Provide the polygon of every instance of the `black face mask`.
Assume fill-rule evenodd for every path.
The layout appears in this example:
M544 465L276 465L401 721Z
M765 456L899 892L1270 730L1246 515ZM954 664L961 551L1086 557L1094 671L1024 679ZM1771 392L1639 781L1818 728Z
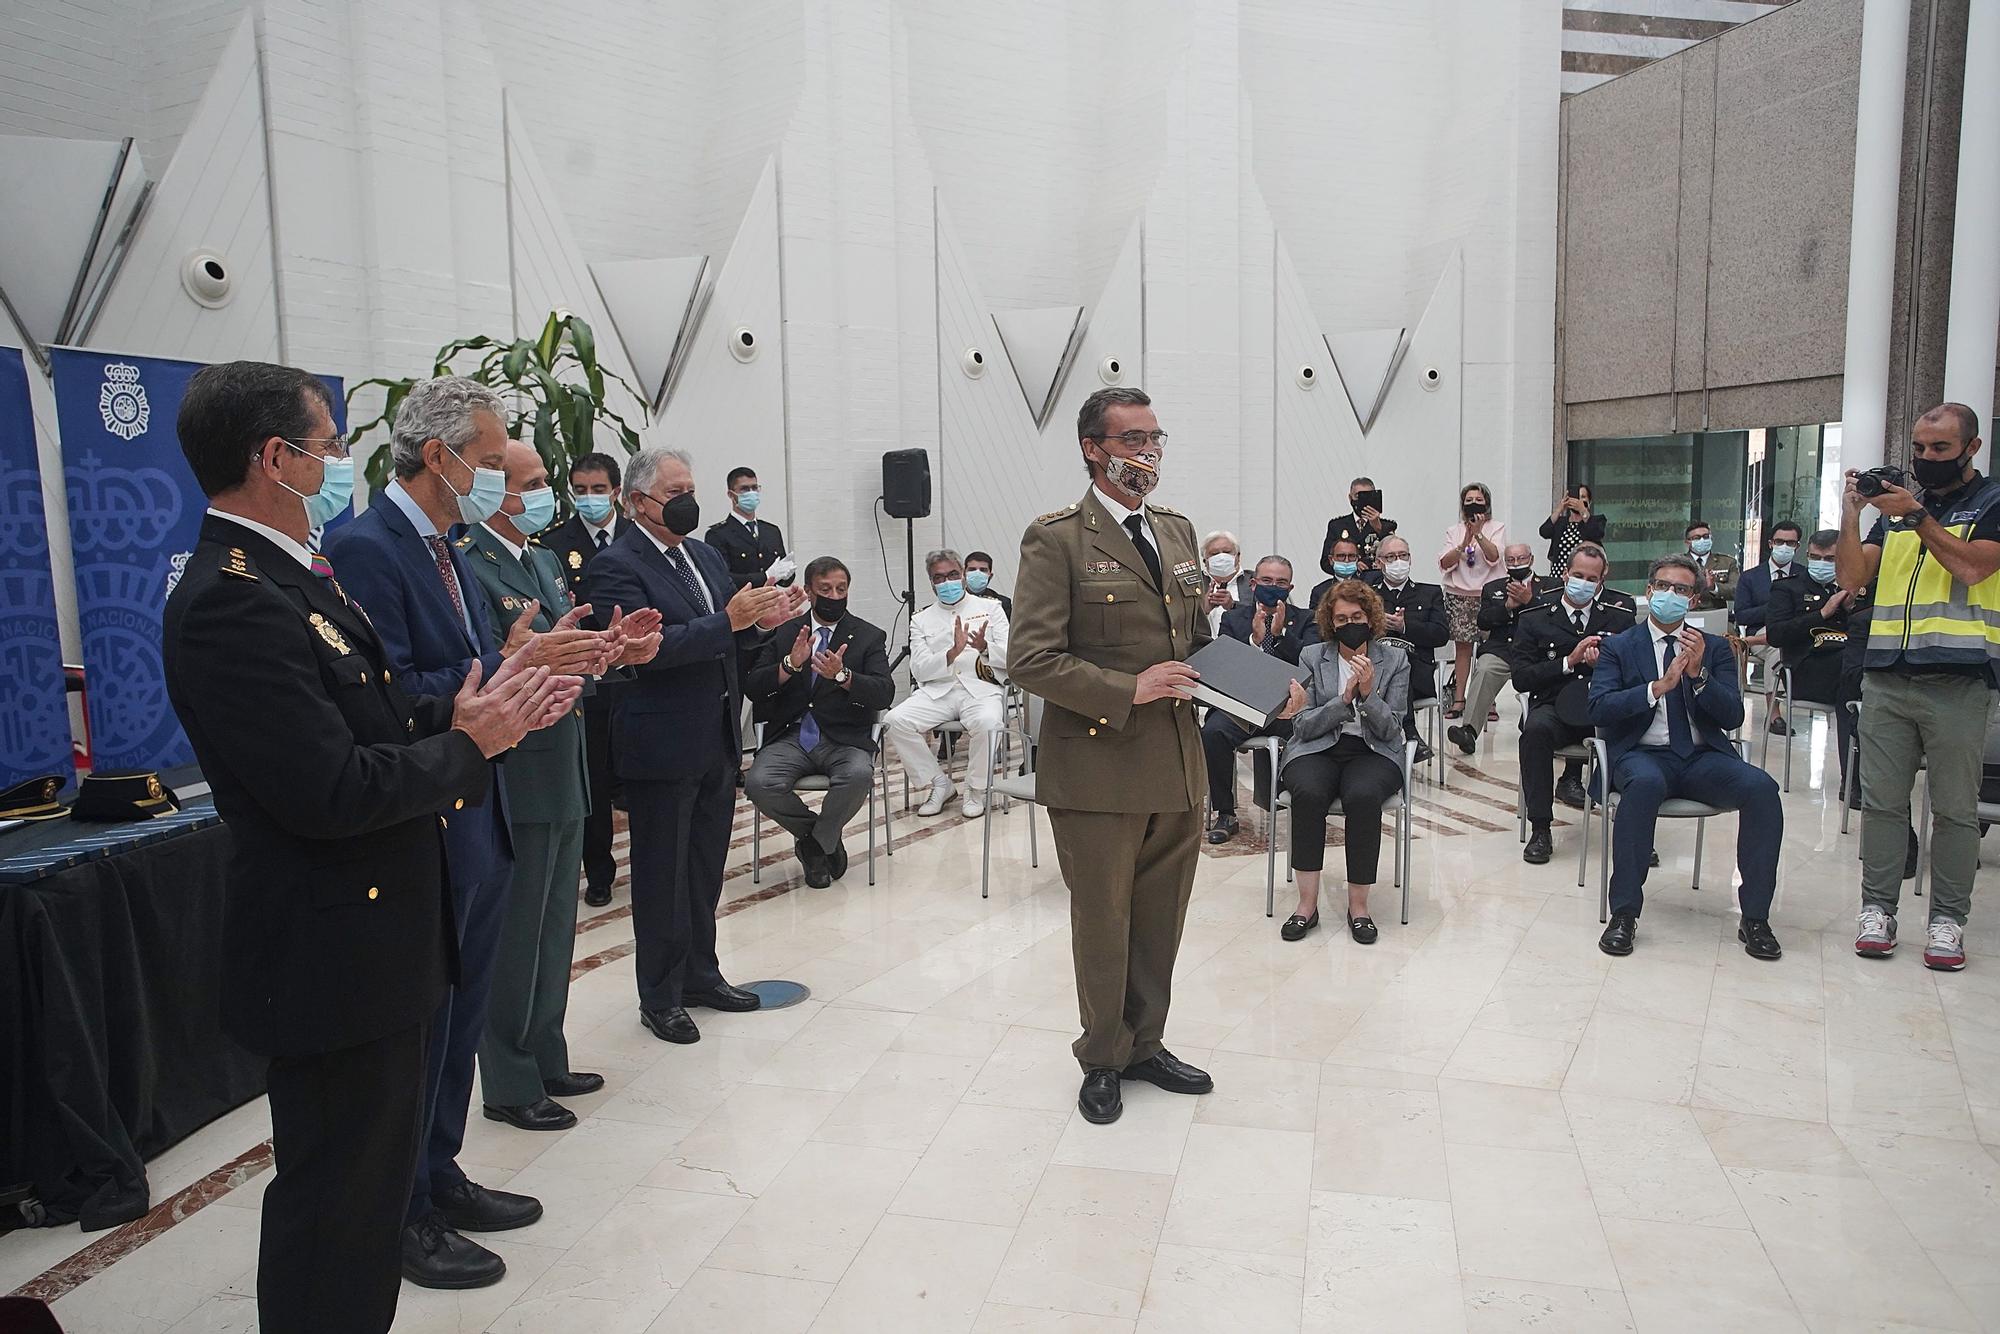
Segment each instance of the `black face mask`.
M816 595L814 599L814 615L823 625L835 625L844 617L847 607L847 599Z
M661 522L671 532L679 536L685 536L693 531L699 524L699 506L693 493L684 493L661 504Z
M1350 650L1360 650L1372 639L1372 631L1366 622L1353 622L1337 627L1335 634L1339 643Z
M1910 471L1916 482L1926 490L1948 489L1959 483L1967 457L1962 454L1950 459L1912 458Z
M1506 570L1509 579L1520 582L1526 582L1532 579L1533 573L1533 567L1510 567Z

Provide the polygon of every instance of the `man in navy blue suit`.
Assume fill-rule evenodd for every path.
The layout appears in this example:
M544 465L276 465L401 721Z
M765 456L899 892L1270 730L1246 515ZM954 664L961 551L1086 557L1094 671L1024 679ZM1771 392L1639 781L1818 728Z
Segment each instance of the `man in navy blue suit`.
M1678 553L1655 560L1650 571L1646 620L1601 641L1589 692L1590 716L1607 748L1613 786L1621 794L1613 836L1609 923L1599 942L1604 953L1621 956L1632 953L1658 809L1669 797L1683 797L1739 812L1738 866L1741 877L1739 938L1752 958L1775 961L1783 953L1768 921L1784 825L1778 785L1768 774L1740 759L1727 735L1745 718L1735 658L1727 640L1684 625L1686 614L1703 587L1703 571L1693 558Z
M689 535L699 524L692 460L685 452L654 448L641 451L628 463L624 489L626 513L635 522L587 565L586 598L600 621L614 609L656 608L662 616L660 648L613 704L614 768L625 789L630 826L630 860L636 976L641 1024L664 1042L693 1043L700 1037L688 1006L739 1012L758 1008L759 997L724 980L716 953L715 916L732 829L741 757L739 651L759 641L757 627L773 628L803 609L809 594L757 583L735 588L722 553Z
M529 663L574 676L600 673L610 636L576 628L536 637L531 628L533 608L496 644L480 603L478 586L447 538L455 524L481 522L497 511L505 493L505 407L495 393L468 379L446 376L416 385L400 407L391 430L395 479L356 520L331 534L325 558L373 622L398 685L413 695L452 695L476 661L489 679L506 653L534 644ZM487 1286L505 1275L503 1258L460 1234L526 1227L542 1215L539 1200L470 1183L454 1161L463 1141L477 1051L484 1025L513 865L504 780L499 765L490 765L481 791L440 812L461 974L432 1024L428 1118L403 1239L403 1277L421 1286L454 1289Z
M1801 526L1792 520L1782 520L1773 524L1769 532L1769 561L1745 569L1739 577L1730 616L1749 647L1749 656L1762 663L1766 673L1774 673L1781 663L1782 653L1767 642L1768 611L1774 584L1804 571L1804 563L1796 559L1803 535ZM1786 735L1784 719L1774 709L1766 725L1776 735Z

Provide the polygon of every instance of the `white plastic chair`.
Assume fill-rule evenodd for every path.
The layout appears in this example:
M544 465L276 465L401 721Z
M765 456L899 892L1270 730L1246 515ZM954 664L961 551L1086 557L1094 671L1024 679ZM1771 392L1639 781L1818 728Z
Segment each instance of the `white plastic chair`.
M1032 737L1024 730L1002 729L1003 734L1010 733L1021 740L1024 773L996 777L998 766L988 774L984 797L988 812L983 819L981 899L989 898L991 836L994 819L993 798L997 794L1007 800L1006 810L1011 810L1011 801L1018 800L1027 805L1031 868L1038 868L1038 838L1033 807L1038 804L1036 776L1032 768L1034 752Z

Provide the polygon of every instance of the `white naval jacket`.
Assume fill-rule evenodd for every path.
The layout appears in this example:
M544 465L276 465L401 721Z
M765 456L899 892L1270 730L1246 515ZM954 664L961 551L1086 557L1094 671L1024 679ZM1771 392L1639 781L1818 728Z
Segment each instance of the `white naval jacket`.
M976 662L984 657L992 674L1004 681L1008 626L1007 615L997 600L968 592L953 609L935 603L914 615L910 661L917 692L937 699L949 693L955 685L963 684L974 699L1004 694L1004 686L979 678ZM983 655L970 645L952 663L946 661L954 640L954 622L965 620L968 634L984 623L988 645Z

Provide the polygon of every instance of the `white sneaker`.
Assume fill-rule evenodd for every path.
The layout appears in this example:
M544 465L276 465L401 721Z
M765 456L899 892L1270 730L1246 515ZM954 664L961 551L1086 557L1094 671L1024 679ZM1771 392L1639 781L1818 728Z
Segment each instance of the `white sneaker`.
M968 792L961 804L961 813L965 818L974 819L981 817L986 809L982 800Z
M1865 957L1887 957L1896 947L1896 918L1877 905L1869 904L1863 907L1858 916L1858 929L1855 945L1856 954Z
M1923 958L1926 967L1942 971L1961 971L1966 963L1962 943L1962 926L1947 918L1935 918L1929 922L1927 942Z
M954 784L947 777L935 780L926 799L918 808L918 815L933 816L940 814L955 790Z

